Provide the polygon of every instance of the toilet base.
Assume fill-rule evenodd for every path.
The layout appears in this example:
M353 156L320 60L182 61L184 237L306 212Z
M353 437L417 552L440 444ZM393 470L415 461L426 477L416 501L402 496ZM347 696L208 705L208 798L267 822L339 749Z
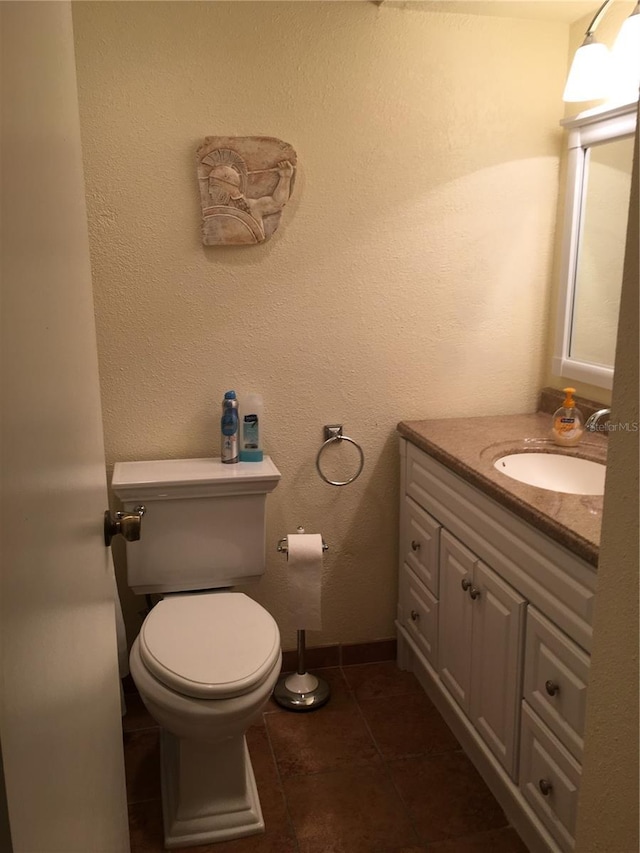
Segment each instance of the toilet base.
M169 849L201 845L253 835L264 831L264 822L252 766L244 734L216 743L211 743L179 738L162 729L161 738L161 778L165 847Z

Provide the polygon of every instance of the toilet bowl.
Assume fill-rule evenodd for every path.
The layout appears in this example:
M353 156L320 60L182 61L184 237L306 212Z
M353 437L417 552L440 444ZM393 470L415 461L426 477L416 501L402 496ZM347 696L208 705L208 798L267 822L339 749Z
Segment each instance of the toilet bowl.
M131 650L130 670L145 706L161 727L161 779L165 843L166 848L185 847L238 838L263 831L264 823L245 738L247 727L258 718L273 689L281 669L280 633L270 613L243 593L218 591L167 596L150 611Z

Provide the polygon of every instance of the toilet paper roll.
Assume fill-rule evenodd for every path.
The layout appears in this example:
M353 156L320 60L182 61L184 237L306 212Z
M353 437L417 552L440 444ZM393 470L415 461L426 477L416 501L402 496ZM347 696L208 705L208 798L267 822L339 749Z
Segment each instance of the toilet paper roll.
M318 534L291 534L287 536L289 593L289 610L293 626L298 630L321 630L322 559L322 536Z

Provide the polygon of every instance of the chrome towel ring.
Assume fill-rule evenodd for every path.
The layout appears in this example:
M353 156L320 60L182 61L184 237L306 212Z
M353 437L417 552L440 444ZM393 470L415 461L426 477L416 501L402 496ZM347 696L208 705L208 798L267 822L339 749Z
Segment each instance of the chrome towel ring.
M325 425L324 429L325 439L318 452L316 459L316 466L318 473L323 480L330 485L335 486L344 486L349 484L358 478L362 471L364 466L364 454L360 445L353 439L342 434L342 425ZM347 480L341 481L335 481L328 478L323 472L321 468L320 461L323 453L331 443L345 441L350 443L355 446L359 454L359 465L355 474Z

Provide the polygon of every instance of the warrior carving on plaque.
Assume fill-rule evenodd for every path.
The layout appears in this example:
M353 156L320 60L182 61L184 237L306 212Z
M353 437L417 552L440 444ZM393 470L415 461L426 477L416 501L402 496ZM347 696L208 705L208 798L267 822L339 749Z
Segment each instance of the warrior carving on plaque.
M203 214L202 231L204 245L232 245L253 244L265 241L278 227L281 212L291 195L295 171L296 156L292 148L280 140L261 137L208 137L198 152L198 170ZM266 165L264 161L270 159L274 165ZM235 143L233 148L227 143Z

